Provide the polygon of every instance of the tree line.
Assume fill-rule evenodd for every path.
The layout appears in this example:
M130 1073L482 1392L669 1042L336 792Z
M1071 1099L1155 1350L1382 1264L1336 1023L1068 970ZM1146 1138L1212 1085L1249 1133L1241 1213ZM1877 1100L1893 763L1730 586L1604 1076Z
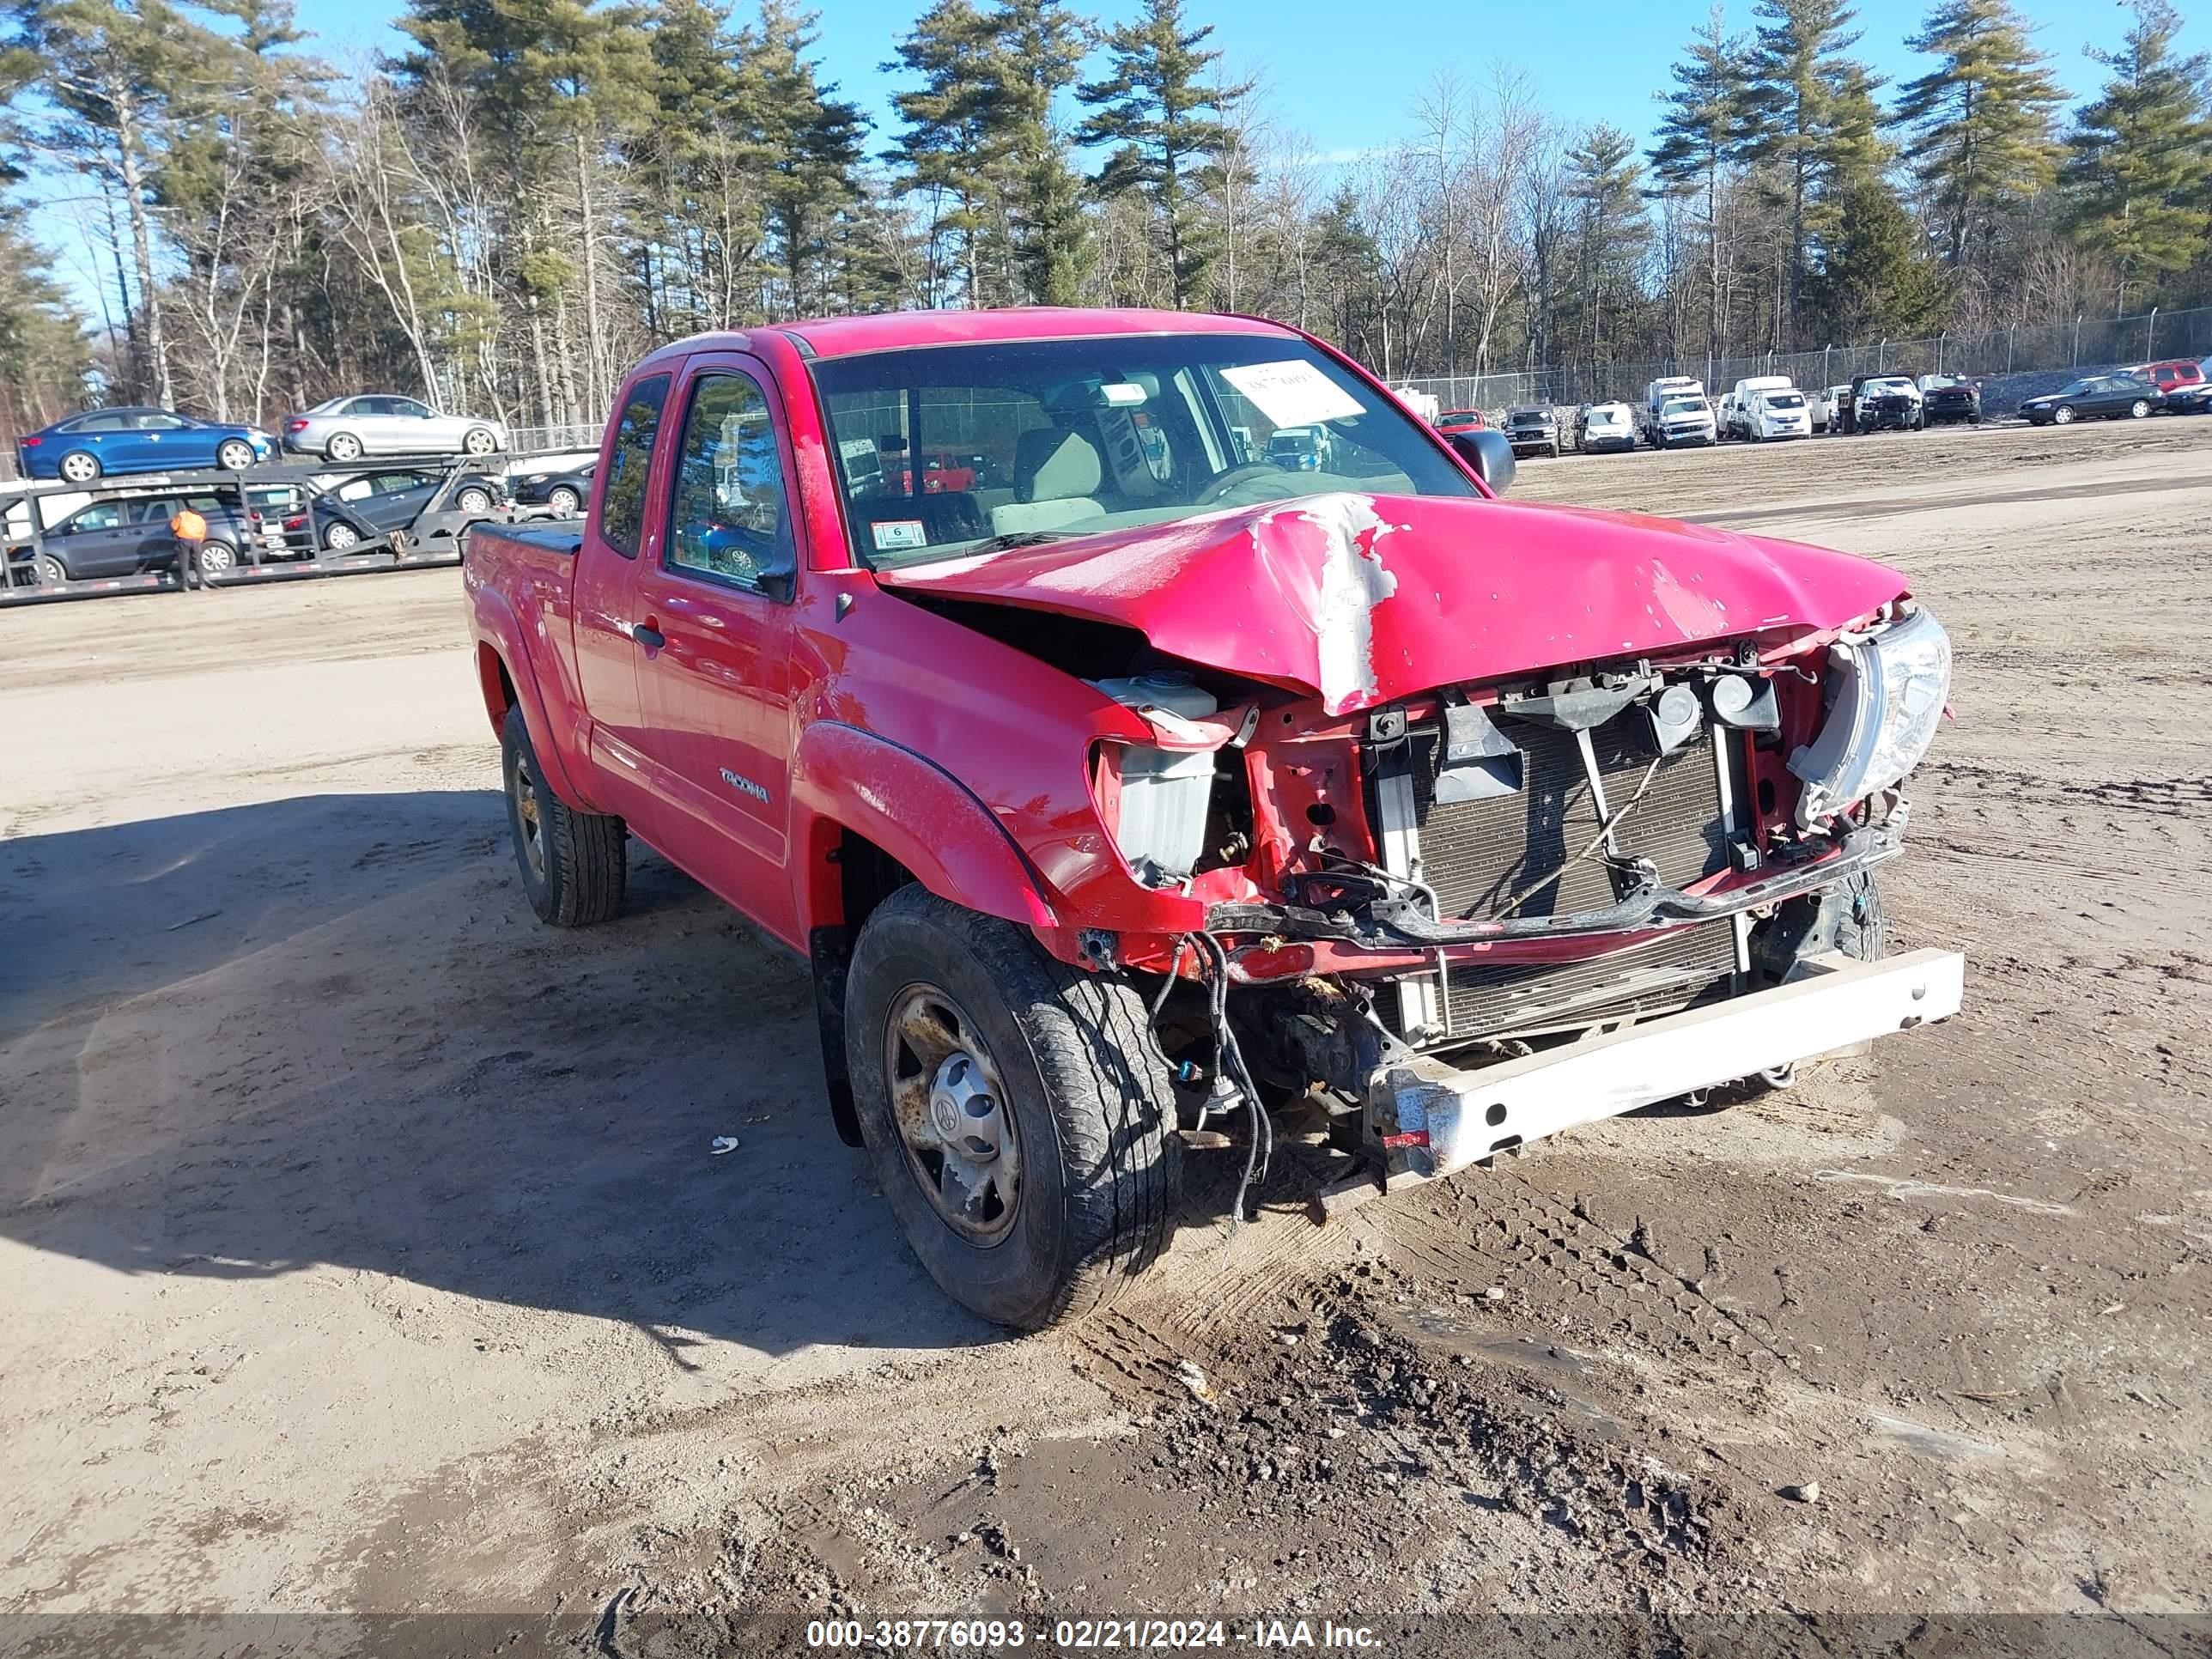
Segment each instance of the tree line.
M903 307L1102 303L1264 312L1330 337L1391 376L1731 355L2212 301L2212 103L2205 56L2181 50L2179 17L2163 0L2133 0L2118 38L2094 50L2107 83L2075 106L2010 0L1938 0L1908 44L1930 67L1893 88L1856 53L1862 37L1845 0L1759 0L1739 32L1717 4L1672 64L1648 145L1618 123L1562 123L1510 66L1410 86L1400 142L1352 158L1317 156L1259 82L1237 77L1185 0L1141 0L1133 21L1106 26L1065 0L934 0L887 52L899 89L881 129L821 72L811 15L775 0L740 15L725 0L410 0L397 21L405 47L344 71L317 55L286 0L5 0L0 77L0 422L31 428L99 392L263 422L343 390L403 389L530 427L596 422L627 362L652 344L705 329ZM71 226L100 259L100 313L86 316L45 268L42 240Z

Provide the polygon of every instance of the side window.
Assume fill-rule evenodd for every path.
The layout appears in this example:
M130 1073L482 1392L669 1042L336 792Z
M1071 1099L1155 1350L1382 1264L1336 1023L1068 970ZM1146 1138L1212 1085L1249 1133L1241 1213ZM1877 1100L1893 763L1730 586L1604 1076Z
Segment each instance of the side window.
M138 430L165 431L185 429L190 423L177 416L163 413L141 415L135 419Z
M759 386L749 376L732 370L703 374L693 386L672 496L666 561L671 567L757 587L763 576L792 574L797 566L783 468L768 403Z
M103 503L86 509L68 522L71 532L88 532L117 528L123 521L123 507L114 503Z
M413 418L426 418L433 413L427 405L417 401L406 398L392 398L388 400L388 407L385 413Z
M618 415L599 524L602 538L623 557L636 558L644 521L646 492L659 427L670 383L669 375L659 374L635 384Z

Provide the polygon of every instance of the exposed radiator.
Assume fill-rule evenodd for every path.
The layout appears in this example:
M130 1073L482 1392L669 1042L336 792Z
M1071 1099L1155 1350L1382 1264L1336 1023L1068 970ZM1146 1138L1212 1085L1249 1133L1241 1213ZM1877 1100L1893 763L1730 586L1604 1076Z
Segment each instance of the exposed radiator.
M1566 864L1557 883L1528 898L1512 914L1532 918L1607 908L1618 897L1609 867L1598 854L1567 864L1596 836L1601 820L1574 733L1526 722L1500 722L1522 756L1521 789L1487 799L1440 805L1433 799L1441 742L1437 732L1418 728L1380 754L1367 786L1370 821L1381 829L1392 869L1415 874L1436 892L1446 918L1495 916L1514 896ZM1422 1030L1425 1047L1487 1036L1525 1036L1679 1008L1728 984L1741 963L1735 922L1724 921L1663 931L1604 957L1564 963L1480 965L1415 977L1379 1004L1394 1030ZM1662 881L1680 886L1725 868L1735 778L1724 784L1711 726L1662 759L1642 799L1615 831L1620 854L1651 861ZM1615 810L1632 799L1659 750L1643 710L1632 707L1590 734L1606 803Z

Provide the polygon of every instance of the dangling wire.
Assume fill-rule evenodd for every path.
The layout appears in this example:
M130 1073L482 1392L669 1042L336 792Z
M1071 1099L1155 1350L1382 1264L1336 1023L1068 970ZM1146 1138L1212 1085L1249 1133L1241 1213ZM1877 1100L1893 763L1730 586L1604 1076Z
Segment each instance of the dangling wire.
M1236 1195L1231 1226L1241 1226L1245 1220L1247 1197L1256 1182L1264 1182L1272 1163L1273 1131L1228 1018L1227 1000L1230 975L1227 951L1216 937L1203 932L1190 935L1207 955L1211 968L1212 991L1211 1004L1216 1034L1219 1064L1242 1092L1252 1125L1246 1164Z

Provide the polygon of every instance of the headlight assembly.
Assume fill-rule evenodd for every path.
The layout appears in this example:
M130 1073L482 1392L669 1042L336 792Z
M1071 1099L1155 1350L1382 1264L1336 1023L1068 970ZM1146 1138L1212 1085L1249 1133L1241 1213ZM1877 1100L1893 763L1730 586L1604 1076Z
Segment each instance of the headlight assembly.
M1789 769L1804 782L1796 815L1800 826L1807 828L1869 795L1899 783L1920 762L1931 744L1948 697L1952 658L1950 636L1925 608L1860 635L1847 635L1832 646L1829 661L1833 694L1825 722L1815 738L1790 756Z

